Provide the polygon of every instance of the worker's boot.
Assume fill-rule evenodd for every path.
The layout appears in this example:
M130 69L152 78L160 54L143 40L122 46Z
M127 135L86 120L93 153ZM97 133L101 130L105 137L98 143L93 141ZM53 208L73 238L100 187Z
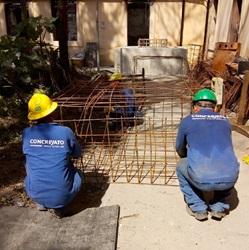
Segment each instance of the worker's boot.
M48 211L55 217L59 219L63 218L64 216L63 209L49 209Z
M47 208L44 206L38 203L36 203L36 207L38 211L47 211Z
M194 217L195 217L196 220L200 221L204 221L208 219L208 212L206 211L200 211L196 212L192 211L188 205L186 205L186 209L189 214L190 215Z
M215 220L220 220L226 216L226 212L225 211L221 212L222 211L217 211L211 210L210 215L211 213L211 218Z

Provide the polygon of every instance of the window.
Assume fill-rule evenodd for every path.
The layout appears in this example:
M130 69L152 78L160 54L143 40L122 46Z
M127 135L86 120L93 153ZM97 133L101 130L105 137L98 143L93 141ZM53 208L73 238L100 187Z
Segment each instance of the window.
M22 21L22 19L24 15L22 15L22 8L23 10L21 3L17 1L6 1L4 7L6 20L7 34L10 35L15 35L15 26ZM26 13L26 16L28 16L28 12L27 12ZM25 9L27 10L25 5Z
M77 41L77 33L76 14L76 0L68 0L67 3L67 13L68 31L68 41ZM58 4L59 0L51 0L51 7L52 17L57 17L59 16L58 9ZM54 40L58 40L59 36L58 29L59 22L57 22L56 25L56 30L54 33Z

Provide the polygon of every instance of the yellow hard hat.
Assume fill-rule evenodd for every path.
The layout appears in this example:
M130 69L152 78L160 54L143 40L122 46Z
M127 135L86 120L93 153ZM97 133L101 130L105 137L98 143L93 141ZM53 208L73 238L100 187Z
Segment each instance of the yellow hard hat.
M47 95L40 93L35 93L30 99L28 103L28 110L29 108L28 119L31 120L37 120L46 116L52 113L57 108L58 104L58 103L52 101Z
M110 76L109 81L114 81L123 79L122 78L122 74L119 72L115 72Z

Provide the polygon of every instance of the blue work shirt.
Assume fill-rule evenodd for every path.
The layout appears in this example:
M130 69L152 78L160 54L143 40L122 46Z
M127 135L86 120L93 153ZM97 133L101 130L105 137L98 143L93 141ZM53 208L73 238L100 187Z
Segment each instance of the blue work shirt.
M23 152L26 157L26 169L25 188L28 195L31 198L36 202L48 208L60 208L66 206L74 197L80 189L82 180L77 170L72 165L70 162L70 156L77 157L81 156L81 149L71 129L67 127L54 123L43 123L25 129L23 133Z
M119 114L125 117L132 117L136 116L138 109L135 102L135 98L133 89L129 88L125 88L121 90L121 92L125 99L125 103L122 104L121 107L116 107L114 112L117 114Z
M196 182L203 183L208 183L212 184L217 183L235 183L238 177L239 171L239 164L234 153L231 136L231 126L227 118L207 108L208 109L202 109L198 112L185 117L180 124L176 141L176 151L180 157L187 157L188 165L188 171L190 178Z

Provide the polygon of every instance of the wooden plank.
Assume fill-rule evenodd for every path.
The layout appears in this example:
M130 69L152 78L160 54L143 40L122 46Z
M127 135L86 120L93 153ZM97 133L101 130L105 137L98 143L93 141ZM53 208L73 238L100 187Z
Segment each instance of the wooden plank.
M249 71L246 71L245 74L243 81L241 92L240 100L239 105L238 118L237 123L241 125L245 124L246 120L247 105L249 100L248 94L249 82Z

